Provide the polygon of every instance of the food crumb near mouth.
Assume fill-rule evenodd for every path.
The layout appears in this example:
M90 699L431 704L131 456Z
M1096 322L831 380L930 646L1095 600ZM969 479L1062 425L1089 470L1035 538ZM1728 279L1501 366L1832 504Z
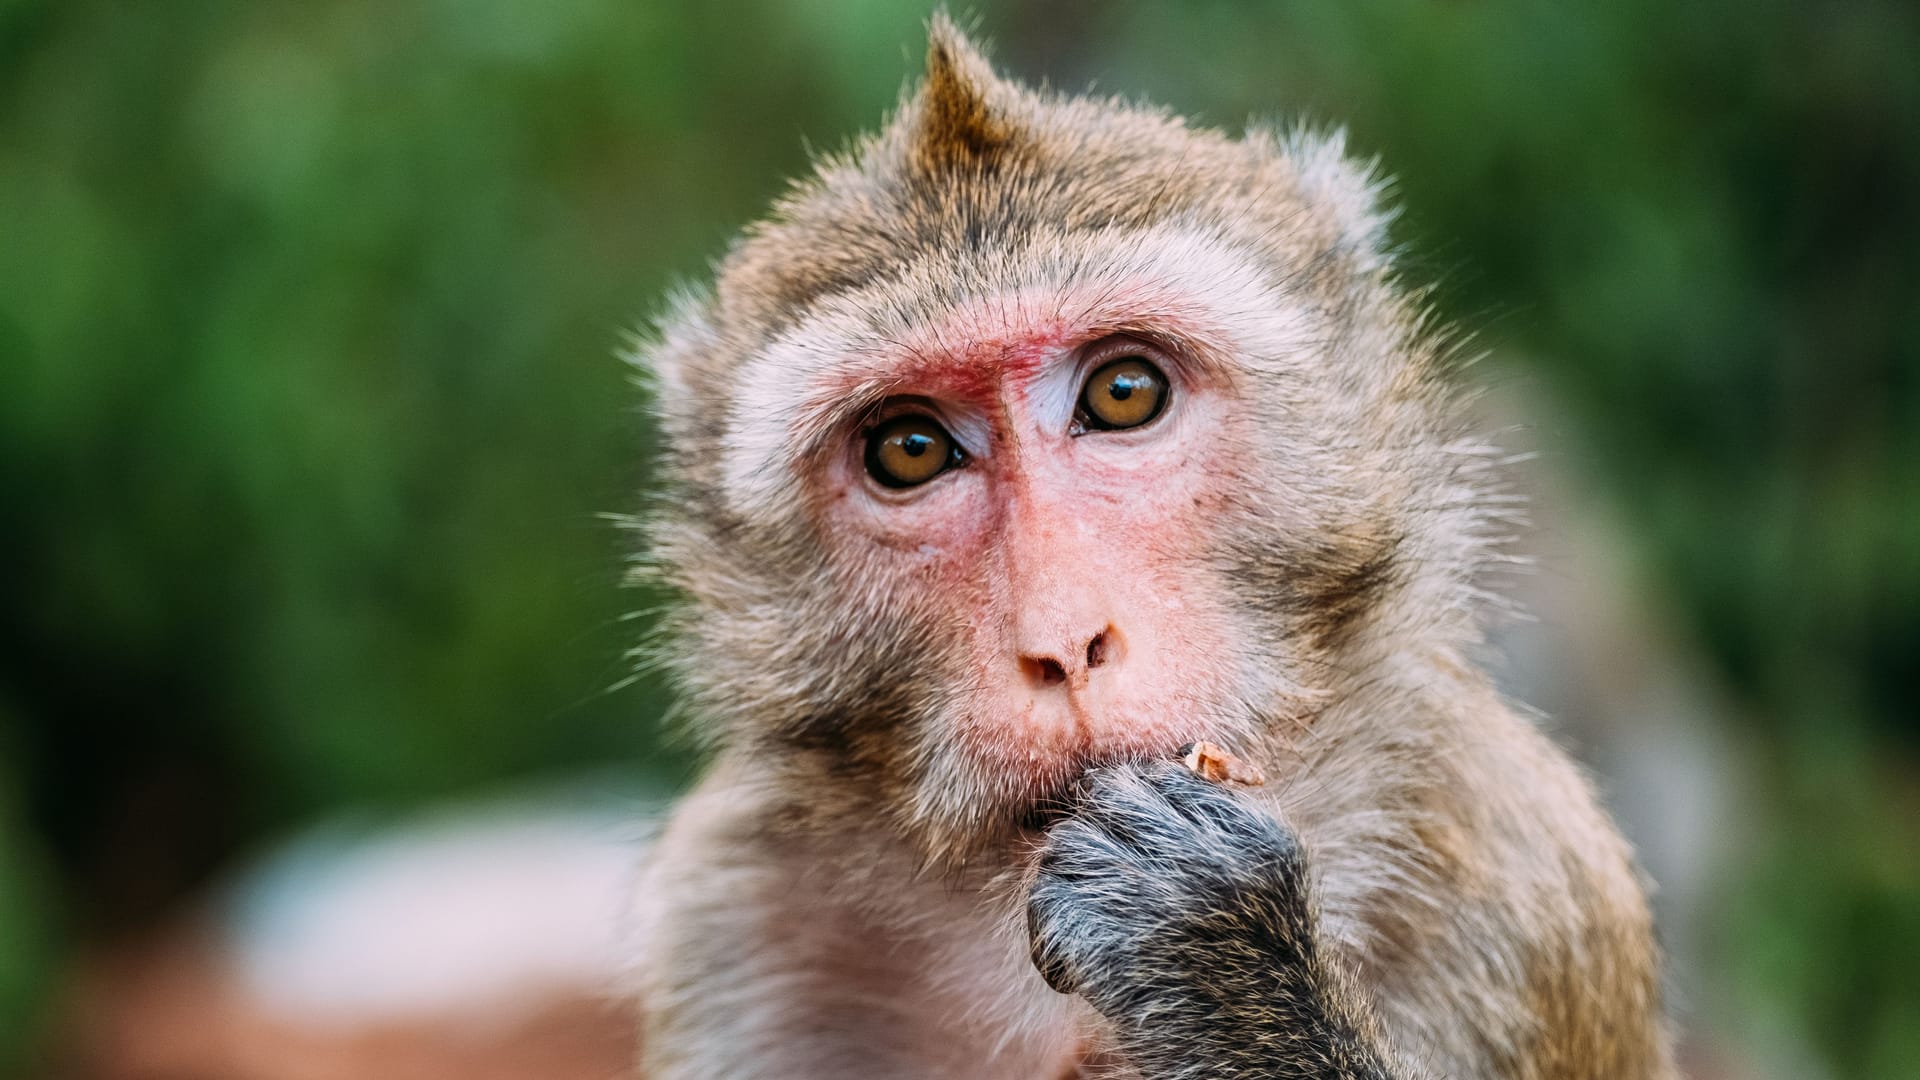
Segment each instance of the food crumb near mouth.
M1233 755L1218 745L1207 741L1198 741L1186 748L1180 760L1189 771L1212 782L1228 782L1249 786L1263 786L1266 781L1264 773L1256 766Z

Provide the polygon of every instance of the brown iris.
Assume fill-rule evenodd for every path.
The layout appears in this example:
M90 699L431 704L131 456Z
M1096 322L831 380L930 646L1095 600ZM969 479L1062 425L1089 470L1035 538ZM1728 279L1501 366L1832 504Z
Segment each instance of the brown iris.
M1087 427L1096 429L1117 430L1138 427L1154 419L1162 410L1169 394L1166 376L1143 356L1124 355L1102 366L1089 378L1082 393L1081 407Z
M960 453L951 436L932 418L918 413L900 416L884 422L869 434L865 454L865 467L875 480L888 487L905 488L926 482L960 461Z

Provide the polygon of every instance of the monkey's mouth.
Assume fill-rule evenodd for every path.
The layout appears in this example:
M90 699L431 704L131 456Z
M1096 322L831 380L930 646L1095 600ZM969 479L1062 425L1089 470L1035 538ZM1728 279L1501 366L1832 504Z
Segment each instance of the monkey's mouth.
M1068 762L1062 768L1060 778L1037 787L1025 801L1015 805L1012 815L1016 830L1022 834L1035 835L1044 833L1056 823L1071 814L1082 799L1085 777L1093 770L1105 765L1122 764L1130 760L1140 760L1139 756L1114 755L1098 757L1087 755Z
M1070 787L1062 789L1034 799L1015 810L1015 830L1024 834L1040 834L1045 832L1054 824L1070 814L1077 800ZM1076 780L1074 787L1079 786Z
M1013 807L1012 819L1016 832L1026 836L1038 836L1072 813L1083 799L1086 776L1096 769L1108 766L1132 764L1143 765L1162 760L1176 760L1186 753L1191 741L1170 748L1164 753L1121 752L1075 754L1061 765L1059 779L1038 786L1032 795Z

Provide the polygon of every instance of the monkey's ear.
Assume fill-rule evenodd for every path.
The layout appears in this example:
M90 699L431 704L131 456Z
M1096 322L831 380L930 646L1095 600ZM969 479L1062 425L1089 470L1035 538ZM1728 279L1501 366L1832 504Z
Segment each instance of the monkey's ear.
M1015 88L997 78L986 58L942 10L931 17L925 77L906 113L912 160L921 171L936 172L962 168L990 168L1017 143L1017 131L1008 114Z

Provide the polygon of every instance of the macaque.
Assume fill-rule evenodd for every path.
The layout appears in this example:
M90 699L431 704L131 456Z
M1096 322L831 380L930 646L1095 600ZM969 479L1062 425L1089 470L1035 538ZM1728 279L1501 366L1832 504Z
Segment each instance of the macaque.
M664 436L663 490L648 524L644 572L677 595L660 643L714 759L653 850L639 893L641 1076L688 1078L1505 1078L1621 1080L1674 1076L1648 905L1629 850L1575 764L1502 700L1474 662L1504 518L1489 450L1463 430L1445 333L1395 275L1378 177L1346 156L1339 136L1254 129L1238 139L1138 105L1037 91L1003 79L950 22L934 19L924 79L881 132L822 162L726 255L710 292L683 297L640 353ZM1263 784L1217 781L1181 766L1183 747L1210 741Z

